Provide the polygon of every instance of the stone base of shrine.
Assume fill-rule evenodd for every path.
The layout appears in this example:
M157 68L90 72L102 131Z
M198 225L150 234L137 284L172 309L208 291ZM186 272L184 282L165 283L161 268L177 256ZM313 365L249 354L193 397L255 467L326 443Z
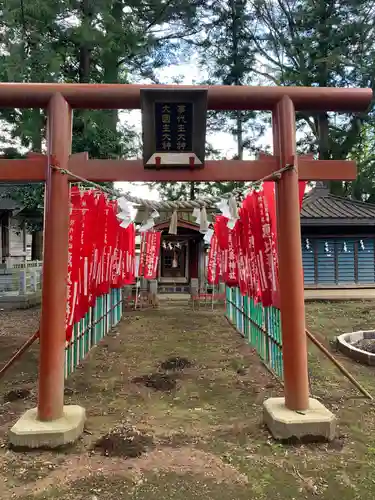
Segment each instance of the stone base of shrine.
M303 412L298 412L290 410L285 407L285 398L270 398L263 403L263 414L264 422L275 439L280 440L288 440L307 441L311 442L318 441L331 441L335 438L336 428L336 417L321 403L317 399L310 398L309 403L309 408Z
M11 445L16 448L47 448L51 449L60 447L75 442L83 433L86 416L85 409L75 404L70 406L64 406L64 413L62 418L48 422L41 421L37 419L37 408L30 409L21 417L11 429L9 433L9 440Z

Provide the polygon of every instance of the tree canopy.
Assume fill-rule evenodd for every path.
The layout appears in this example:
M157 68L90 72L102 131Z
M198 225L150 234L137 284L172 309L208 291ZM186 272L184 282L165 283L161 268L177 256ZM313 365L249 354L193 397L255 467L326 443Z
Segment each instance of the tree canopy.
M191 42L199 52L201 72L206 75L202 83L220 83L229 85L260 84L266 85L338 87L367 87L375 89L375 58L373 41L375 16L374 2L345 0L341 2L316 0L220 0L212 3L206 19L205 28L198 39ZM321 159L343 159L351 157L358 161L359 173L357 181L351 184L338 182L329 184L332 192L364 200L374 200L374 189L371 181L375 173L373 157L370 153L374 120L374 115L372 107L368 112L352 114L322 113L297 113L298 149L301 153L313 153ZM255 154L259 150L268 147L259 140L270 116L258 113L229 112L209 115L209 130L225 130L234 136L237 145L234 157L241 158L244 153ZM175 186L161 186L160 190L164 196L179 192ZM225 183L217 185L212 183L207 187L225 192L229 186Z
M235 85L252 84L343 87L350 86L375 88L374 19L374 0L345 0L338 2L331 0L149 0L35 0L31 2L7 0L0 10L0 81L100 83L159 82L158 70L167 66L188 62L193 55L202 75L200 83ZM298 147L301 152L312 152L323 159L356 158L360 171L357 181L351 184L334 183L330 186L333 192L371 201L375 199L373 144L374 113L371 108L367 113L339 115L332 113L298 113ZM83 110L75 113L73 127L73 152L87 151L92 158L113 158L138 155L140 139L135 129L124 121L120 123L118 110ZM208 133L227 132L236 144L232 157L237 158L256 154L259 149L268 149L261 137L270 118L268 114L235 111L208 114ZM3 122L2 154L6 156L45 149L45 116L42 110L17 110L0 110L0 118ZM204 194L225 192L239 186L228 183L174 184L156 185L162 196L174 199L194 197ZM43 211L43 186L11 186L6 194L27 203L31 211ZM207 157L222 158L225 152L207 144ZM35 229L30 220L29 229Z
M182 0L178 2L138 1L125 2L121 0L57 0L53 2L42 0L31 2L8 0L0 11L0 80L4 82L16 81L23 82L125 83L140 80L156 81L155 70L178 60L185 38L194 34L197 29L198 12L202 4L200 0ZM135 154L138 149L137 134L132 126L119 125L118 110L100 111L82 110L74 112L72 151L76 152L87 151L93 158L115 158ZM0 110L0 118L10 125L2 140L4 147L2 152L4 157L14 157L18 147L20 157L24 151L40 152L44 149L45 115L41 109L27 110ZM27 206L35 214L42 214L44 186L23 186L9 186L4 194ZM42 221L34 218L25 220L29 230L39 229Z

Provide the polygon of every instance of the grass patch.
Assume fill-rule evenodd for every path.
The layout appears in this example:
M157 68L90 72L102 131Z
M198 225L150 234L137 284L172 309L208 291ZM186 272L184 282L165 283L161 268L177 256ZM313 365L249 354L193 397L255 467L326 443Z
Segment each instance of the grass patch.
M339 417L339 438L331 444L287 445L274 442L262 423L262 401L268 397L282 394L281 387L264 368L255 353L227 324L221 311L193 311L180 306L129 314L119 327L120 335L108 337L69 379L66 402L82 404L88 412L87 430L81 440L68 451L58 453L38 452L18 454L0 448L0 497L26 500L117 499L144 500L184 498L191 500L201 498L220 500L318 498L330 500L338 495L343 500L371 498L375 493L372 470L375 464L375 442L374 405L364 399L314 346L309 345L310 371L313 392ZM338 334L362 328L373 329L375 320L374 303L308 303L306 324L328 344ZM374 371L371 367L361 366L337 354L340 361L375 395ZM7 402L7 411L12 413L10 420L2 425L4 434L19 413L34 402L32 392L30 397ZM29 359L24 368L21 360L16 381L20 388L26 387L32 370ZM155 379L177 381L175 387L158 390L147 382ZM11 390L7 382L0 389L2 396Z

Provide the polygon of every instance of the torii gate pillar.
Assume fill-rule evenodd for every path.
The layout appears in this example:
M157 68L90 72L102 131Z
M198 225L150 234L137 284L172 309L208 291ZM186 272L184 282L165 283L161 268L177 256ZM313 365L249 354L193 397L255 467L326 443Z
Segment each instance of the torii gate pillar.
M278 439L303 438L307 436L315 438L335 439L336 417L318 401L309 397L307 336L305 330L304 283L302 257L298 174L298 161L296 153L296 144L295 109L291 99L285 95L277 104L273 113L273 135L274 155L279 158L281 168L289 163L295 167L284 173L276 185L276 196L279 268L280 307L283 344L284 388L284 398L270 398L264 402L264 421L274 437Z
M47 130L48 152L48 161L46 172L44 238L42 294L42 309L40 327L39 379L38 406L27 411L10 430L10 440L13 446L36 448L44 447L55 448L73 442L82 434L86 417L84 408L76 405L64 406L64 374L66 331L66 301L67 297L68 249L70 202L70 191L68 178L52 168L53 162L63 168L67 168L71 151L72 133L72 112L70 106L60 93L55 93L48 102L48 125Z

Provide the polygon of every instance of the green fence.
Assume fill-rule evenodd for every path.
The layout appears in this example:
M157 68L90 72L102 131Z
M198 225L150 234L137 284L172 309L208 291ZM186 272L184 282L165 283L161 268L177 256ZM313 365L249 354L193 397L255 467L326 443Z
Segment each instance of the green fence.
M239 332L257 352L265 364L281 379L283 379L282 340L281 330L280 311L274 307L263 307L262 303L257 303L251 298L246 296L242 296L238 288L234 288L226 287L226 315L228 319Z
M122 314L122 289L112 289L110 293L97 297L95 306L91 308L82 320L74 325L73 334L71 340L66 343L65 354L65 378L67 378L83 360L94 346L98 344L103 337L121 320Z

